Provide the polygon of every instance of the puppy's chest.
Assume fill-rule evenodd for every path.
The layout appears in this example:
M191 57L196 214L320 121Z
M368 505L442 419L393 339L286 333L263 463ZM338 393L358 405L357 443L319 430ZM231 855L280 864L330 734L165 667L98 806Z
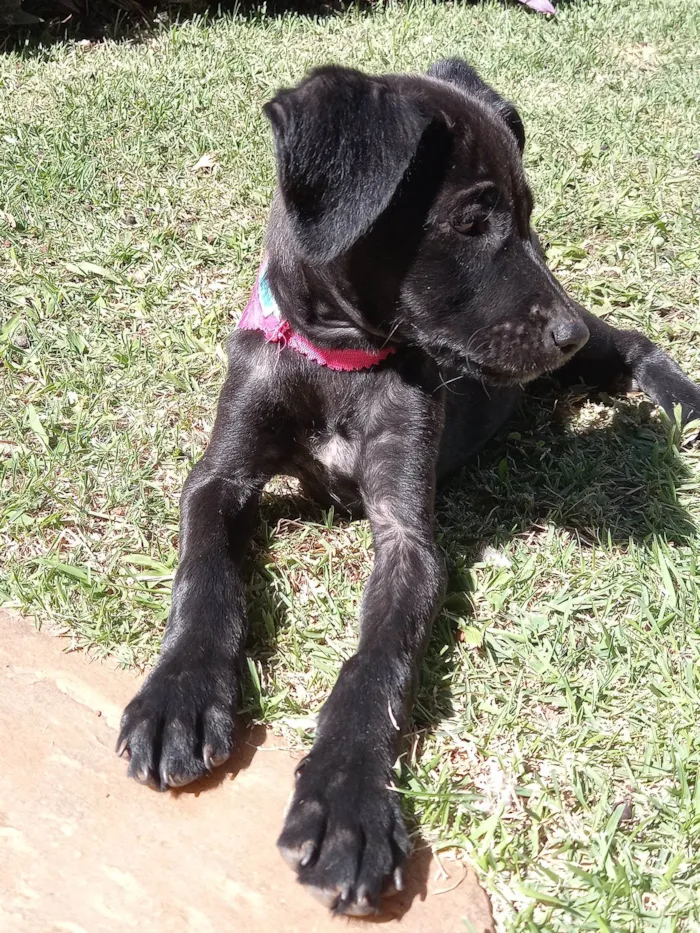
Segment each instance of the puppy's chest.
M337 504L354 511L359 505L359 495L357 479L360 459L359 443L349 436L342 430L337 430L333 427L321 430L316 427L304 436L299 438L300 442L295 459L294 469L306 492L310 497L328 505Z
M343 425L330 425L326 430L311 433L308 442L309 453L314 462L330 478L349 480L355 477L357 470L359 455L359 443L357 438L353 438Z

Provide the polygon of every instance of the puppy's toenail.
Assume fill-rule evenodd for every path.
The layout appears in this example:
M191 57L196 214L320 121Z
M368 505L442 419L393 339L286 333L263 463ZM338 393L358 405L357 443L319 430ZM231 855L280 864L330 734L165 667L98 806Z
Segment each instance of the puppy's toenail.
M402 891L404 886L403 872L401 868L397 867L394 872L393 877L394 886L397 892Z
M313 859L315 852L315 845L312 840L308 840L301 846L300 853L300 859L299 863L300 867L306 867Z
M341 902L339 905L342 909L343 914L347 916L364 917L376 913L377 909L370 901L368 895L356 896L354 901L349 899Z
M142 784L148 784L150 781L150 771L148 767L144 765L139 768L135 770L133 775L136 781Z
M124 738L118 745L116 750L116 754L120 757L125 757L130 758L130 755L128 747L128 739Z
M219 766L227 760L229 756L225 753L215 754L210 745L205 745L203 749L203 759L205 767L210 770Z
M301 760L295 769L294 774L296 779L298 779L303 771L306 767L308 762L308 756Z
M172 775L168 774L163 776L162 781L163 785L175 788L183 786L189 783L192 779L186 775L176 774Z

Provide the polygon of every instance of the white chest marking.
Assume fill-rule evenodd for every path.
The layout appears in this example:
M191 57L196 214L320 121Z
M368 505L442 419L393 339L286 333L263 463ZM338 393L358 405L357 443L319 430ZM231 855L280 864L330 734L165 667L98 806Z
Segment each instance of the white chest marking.
M316 451L316 457L330 473L342 475L351 475L355 465L355 451L351 443L337 434L333 434L328 438L319 442Z

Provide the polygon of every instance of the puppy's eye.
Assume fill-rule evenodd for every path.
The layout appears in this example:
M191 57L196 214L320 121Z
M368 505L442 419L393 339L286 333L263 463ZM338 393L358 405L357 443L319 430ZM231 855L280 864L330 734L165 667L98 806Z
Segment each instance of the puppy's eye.
M474 236L482 234L485 228L485 220L478 218L474 218L472 219L458 220L453 222L453 227L458 234L465 236Z

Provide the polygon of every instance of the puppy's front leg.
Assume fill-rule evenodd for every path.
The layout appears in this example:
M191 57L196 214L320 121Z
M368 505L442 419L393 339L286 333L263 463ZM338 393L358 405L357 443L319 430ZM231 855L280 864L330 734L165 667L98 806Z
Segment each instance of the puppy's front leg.
M243 371L224 386L210 446L185 483L181 500L180 560L174 583L172 606L158 663L123 715L117 751L130 755L129 774L142 783L149 783L163 790L191 782L228 758L233 748L233 729L247 622L241 566L260 490L274 470L280 450L280 434L268 428L265 399L253 399Z
M590 335L588 342L558 374L567 383L582 381L590 386L609 388L622 378L632 382L673 418L675 405L680 405L683 423L700 417L700 387L686 376L676 362L644 335L638 331L617 329L577 304L577 310L588 328Z
M299 879L337 913L360 915L377 911L382 891L393 882L401 887L401 865L410 848L396 792L391 789L392 771L415 692L419 665L444 586L444 563L434 540L433 517L435 462L441 423L439 410L415 431L416 410L391 418L393 426L368 439L363 458L361 488L374 539L375 563L362 602L360 639L357 653L344 664L337 682L320 715L313 749L297 770L295 793L278 843L285 859L296 869Z

